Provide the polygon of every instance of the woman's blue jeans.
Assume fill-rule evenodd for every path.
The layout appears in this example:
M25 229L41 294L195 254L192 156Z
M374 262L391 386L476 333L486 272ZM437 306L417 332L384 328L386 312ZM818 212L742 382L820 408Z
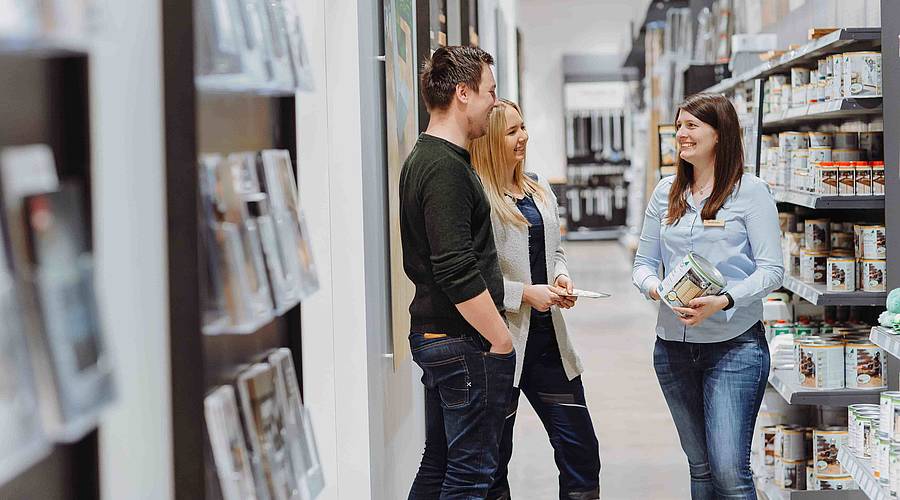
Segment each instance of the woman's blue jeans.
M730 499L753 500L757 498L750 468L750 449L754 426L766 386L770 363L770 358L762 324L758 323L739 336L727 341L707 344L670 341L657 339L654 351L654 364L658 379L678 432L681 444L689 463L691 482L691 495L693 500L709 500Z

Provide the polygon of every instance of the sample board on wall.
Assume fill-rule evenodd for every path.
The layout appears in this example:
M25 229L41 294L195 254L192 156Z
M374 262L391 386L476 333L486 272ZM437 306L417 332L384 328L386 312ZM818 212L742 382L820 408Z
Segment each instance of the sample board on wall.
M403 163L415 144L418 132L416 82L417 69L414 42L414 25L413 0L384 0L386 61L386 96L388 167L390 243L390 260L392 331L388 344L392 346L395 366L407 357L408 351L407 338L409 331L408 307L414 294L413 286L406 276L403 267L399 220L399 178Z

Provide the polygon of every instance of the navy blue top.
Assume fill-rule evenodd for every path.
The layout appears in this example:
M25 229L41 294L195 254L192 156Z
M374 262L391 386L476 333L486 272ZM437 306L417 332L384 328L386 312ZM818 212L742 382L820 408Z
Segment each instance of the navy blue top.
M527 194L524 198L516 201L516 206L529 223L529 252L532 284L548 284L545 244L545 237L543 220L532 196ZM531 316L531 326L533 327L552 323L550 310L543 312L532 309Z

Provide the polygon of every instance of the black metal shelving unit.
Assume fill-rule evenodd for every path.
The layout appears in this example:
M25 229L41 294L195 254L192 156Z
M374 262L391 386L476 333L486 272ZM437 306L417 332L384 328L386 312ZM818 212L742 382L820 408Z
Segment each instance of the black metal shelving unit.
M225 153L276 148L288 150L296 169L296 103L293 93L211 91L196 88L194 65L194 1L164 0L163 5L163 41L166 143L166 185L169 275L173 459L175 498L194 500L208 498L206 474L212 459L206 446L203 404L205 393L219 385L234 382L237 374L244 366L262 359L271 348L291 347L298 376L302 373L300 304L252 333L237 335L202 335L201 312L199 229L198 156L203 153Z
M11 146L41 143L49 145L53 151L59 179L76 181L82 186L87 205L86 217L90 220L91 171L89 65L88 51L74 46L65 46L43 40L15 41L0 39L0 108L3 112L0 121L0 148ZM75 443L55 446L52 453L15 478L0 487L0 499L78 500L100 499L99 477L98 434L95 428Z

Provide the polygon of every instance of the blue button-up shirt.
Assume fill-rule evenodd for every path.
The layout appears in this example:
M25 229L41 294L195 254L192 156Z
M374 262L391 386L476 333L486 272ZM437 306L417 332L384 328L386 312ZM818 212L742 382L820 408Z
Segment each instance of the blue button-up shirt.
M755 176L744 174L739 188L733 192L717 214L716 221L725 225L704 224L700 213L707 197L697 205L688 190L685 194L689 206L680 220L674 225L664 224L668 211L668 198L675 176L662 179L655 188L646 210L640 242L633 266L633 282L645 296L661 282L659 271L662 265L663 275L675 268L687 253L694 252L710 261L728 281L725 289L734 299L734 307L726 311L719 311L697 326L689 327L680 322L676 314L668 306L660 305L656 328L657 336L665 340L705 343L725 341L737 337L763 318L762 298L782 285L784 271L780 241L779 220L774 200L767 184Z

